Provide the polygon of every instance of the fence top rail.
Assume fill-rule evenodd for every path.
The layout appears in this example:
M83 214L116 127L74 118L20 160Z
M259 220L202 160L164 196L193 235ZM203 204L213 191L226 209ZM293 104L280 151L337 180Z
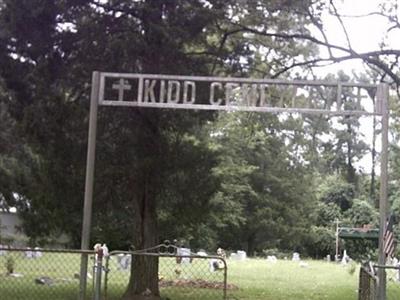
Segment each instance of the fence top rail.
M384 265L375 265L372 267L380 269L393 269L400 270L400 266L396 266Z
M62 253L81 254L93 255L97 253L96 252L92 250L85 250L65 249L58 249L34 248L16 248L0 247L0 251L19 252L26 252L28 251L33 252L52 253Z
M367 265L363 265L360 267L360 271L362 271L372 278L372 279L377 280L378 278L375 272L375 265L373 265L372 263Z
M117 255L120 254L138 256L150 256L167 257L176 258L174 257L191 258L214 259L225 261L226 260L222 257L217 255L206 255L206 256L194 254L183 255L174 253L153 253L149 252L131 251L110 251L109 256Z

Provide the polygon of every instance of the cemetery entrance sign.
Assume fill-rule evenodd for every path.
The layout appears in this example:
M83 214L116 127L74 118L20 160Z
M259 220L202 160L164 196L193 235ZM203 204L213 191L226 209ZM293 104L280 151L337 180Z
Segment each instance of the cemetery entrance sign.
M93 72L92 80L88 143L86 178L81 248L85 250L89 249L92 208L97 118L98 106L119 106L139 108L178 109L205 110L250 111L276 113L321 114L336 116L381 116L381 134L382 138L381 163L379 259L378 263L383 266L386 258L383 249L383 235L387 214L387 172L388 150L388 86L384 84L376 85L372 84L316 81L293 81L266 79L234 78L166 75ZM87 257L82 257L81 272L81 300L85 297L86 282ZM385 273L381 268L379 275L378 299L385 299Z
M102 105L163 108L178 109L213 110L233 110L271 112L277 113L284 112L324 113L334 115L352 114L359 115L381 114L381 100L378 96L376 102L368 93L372 93L376 85L335 82L311 81L289 81L279 80L210 77L139 74L100 73L98 104Z

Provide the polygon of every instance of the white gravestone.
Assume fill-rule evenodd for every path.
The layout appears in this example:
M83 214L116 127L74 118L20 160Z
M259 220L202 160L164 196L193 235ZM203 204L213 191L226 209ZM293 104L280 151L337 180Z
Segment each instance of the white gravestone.
M32 251L35 258L39 258L43 256L43 253L39 250L41 250L39 247L35 247L34 250L36 251Z
M196 253L198 256L207 256L208 255L205 250L201 250Z
M294 252L292 257L292 261L300 261L300 254L296 252Z
M128 270L131 264L131 255L119 254L117 257L118 265L118 269L121 270Z
M209 268L210 272L214 272L216 271L224 268L224 264L223 264L222 260L218 259L210 259L209 262Z
M238 260L238 256L237 253L231 253L230 255L230 259L234 260Z
M246 252L244 251L239 250L237 251L238 259L239 261L243 261L246 260L247 256Z
M191 250L188 248L178 248L177 251L177 255L180 256L190 256L191 254ZM181 260L181 264L189 264L190 262L190 257L182 257Z
M33 252L32 253L31 248L28 247L27 249L29 249L25 252L26 258L32 259L30 258L35 258L35 256Z
M347 251L345 250L344 249L343 256L341 263L344 265L347 265L348 261L349 263L350 258L347 254Z
M230 259L238 261L242 261L246 260L247 256L246 252L244 251L239 250L235 253L231 253L230 258Z

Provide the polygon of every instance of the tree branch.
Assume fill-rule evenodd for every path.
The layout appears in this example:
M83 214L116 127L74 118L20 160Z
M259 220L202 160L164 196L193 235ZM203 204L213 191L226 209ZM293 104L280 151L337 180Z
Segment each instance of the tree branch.
M377 67L388 75L399 88L400 86L400 77L396 73L391 70L389 66L377 58L380 56L385 55L393 55L400 56L400 50L387 50L358 53L355 51L342 46L336 45L322 41L308 34L298 33L288 34L290 33L273 33L252 28L236 23L233 24L250 33L263 36L272 37L289 40L292 39L298 39L308 41L317 45L341 51L348 54L344 56L328 58L321 58L309 61L299 62L293 64L293 67L297 66L306 65L320 61L328 61L337 62L354 59L360 59L367 63ZM290 67L288 67L278 73L281 74L290 69Z
M350 50L352 50L352 48L348 33L345 26L344 25L343 21L338 13L337 9L333 2L333 0L330 0L330 4L333 10L333 13L335 17L336 17L340 24L345 35L347 42L347 44Z

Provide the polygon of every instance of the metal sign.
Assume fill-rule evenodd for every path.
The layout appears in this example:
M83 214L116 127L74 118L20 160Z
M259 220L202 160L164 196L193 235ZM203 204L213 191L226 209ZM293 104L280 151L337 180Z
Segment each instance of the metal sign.
M376 85L335 82L313 81L292 81L264 79L230 78L144 74L104 73L100 73L99 104L111 106L123 106L207 110L228 110L271 112L321 113L333 115L381 115L381 104L378 97L374 99Z

